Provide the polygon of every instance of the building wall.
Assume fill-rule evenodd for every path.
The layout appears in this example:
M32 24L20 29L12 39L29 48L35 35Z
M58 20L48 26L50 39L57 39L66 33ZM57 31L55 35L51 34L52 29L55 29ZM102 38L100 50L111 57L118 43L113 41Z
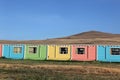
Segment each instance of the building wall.
M106 47L102 45L98 45L97 48L97 60L100 61L105 61L106 59Z
M40 60L45 60L47 56L47 46L45 45L26 45L25 48L25 54L24 58L27 59ZM29 47L36 47L37 49L37 53L33 54L34 53L29 53Z
M111 48L120 48L120 46L113 46L107 45L109 46L101 45L96 46L98 47L91 45L70 45L72 46L68 45L47 45L49 46L43 45L31 45L33 46L37 46L38 50L37 48L37 54L29 54L28 47L29 49L29 44L28 46L27 44L25 49L25 45L21 45L17 44L15 45L11 45L3 44L5 45L0 45L0 54L2 51L2 57L16 59L24 59L22 58L28 59L43 60L45 60L47 57L47 60L72 60L85 61L89 61L96 60L96 57L98 61L113 62L120 62L120 55L111 55ZM76 54L76 48L85 48L85 54ZM68 54L61 54L60 52L60 48L63 47L67 47L68 49ZM14 53L14 47L22 47L22 52L20 53ZM0 56L1 58L1 53ZM25 51L25 55L24 53Z
M2 46L2 57L9 58L10 58L10 46L6 44L5 44L3 45Z
M106 57L107 61L114 62L120 62L120 55L112 55L111 52L111 48L120 48L120 46L106 46Z
M91 45L93 46L83 45L72 45L72 49L71 56L72 54L71 60L85 61L89 61L97 59L96 58L96 46ZM77 54L76 48L77 49L78 48L84 48L85 49L85 53L83 54Z
M22 45L16 44L18 45L10 45L10 58L15 59L24 59L24 45ZM21 53L14 53L13 49L14 51L14 47L21 47L22 49Z
M88 57L89 55L88 60L92 61L90 60L96 60L97 51L96 50L97 46L93 45L94 46L88 46L88 54L89 52Z
M38 60L40 56L39 51L39 45L25 45L25 50L24 59L33 59ZM29 53L29 47L36 47L37 49L37 53L35 54Z
M0 57L2 57L2 45L0 45Z
M120 62L120 55L111 55L111 48L120 48L120 46L112 46L108 45L110 46L98 45L97 48L97 60L100 61L113 62Z
M56 46L54 45L48 45L47 58L47 60L56 60Z
M47 58L47 46L45 45L40 45L40 59L42 60L46 60Z
M68 45L48 45L48 55L47 59L50 60L70 60L70 54L71 56L70 51L70 46ZM68 54L60 54L60 47L67 47L68 49Z
M59 60L70 60L71 58L71 46L69 45L57 45L56 48L56 59ZM67 47L68 49L68 54L60 54L60 48L62 47Z

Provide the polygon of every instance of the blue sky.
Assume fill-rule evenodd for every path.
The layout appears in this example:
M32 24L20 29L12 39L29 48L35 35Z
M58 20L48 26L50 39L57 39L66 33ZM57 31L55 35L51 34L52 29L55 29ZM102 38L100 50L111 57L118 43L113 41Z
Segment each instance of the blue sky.
M0 0L0 39L9 40L35 40L51 38L61 37L70 35L83 32L86 31L94 30L113 33L119 33L120 35L120 0Z

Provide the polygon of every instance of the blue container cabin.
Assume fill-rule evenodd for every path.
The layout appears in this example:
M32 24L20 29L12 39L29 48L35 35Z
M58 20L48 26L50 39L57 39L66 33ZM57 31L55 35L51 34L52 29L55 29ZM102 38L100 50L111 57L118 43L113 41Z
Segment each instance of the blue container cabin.
M11 45L4 44L2 50L3 48L3 52L2 57L14 59L24 59L24 45L18 44L14 45L10 44Z
M98 61L111 62L120 62L120 46L115 45L117 46L110 45L112 46L108 45L98 45L97 48L97 59Z

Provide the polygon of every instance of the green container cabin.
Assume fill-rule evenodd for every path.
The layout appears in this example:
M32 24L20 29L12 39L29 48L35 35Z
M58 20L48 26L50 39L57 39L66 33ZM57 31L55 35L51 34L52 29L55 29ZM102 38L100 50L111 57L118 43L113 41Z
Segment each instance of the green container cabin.
M45 45L26 45L25 48L25 52L24 59L38 60L46 60L47 58L47 46Z

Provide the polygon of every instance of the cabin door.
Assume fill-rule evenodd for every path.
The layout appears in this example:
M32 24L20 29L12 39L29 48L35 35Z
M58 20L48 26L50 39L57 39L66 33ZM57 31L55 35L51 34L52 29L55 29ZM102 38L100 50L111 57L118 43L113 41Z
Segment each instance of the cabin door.
M56 53L55 46L48 46L48 59L50 60L54 60L56 57Z

